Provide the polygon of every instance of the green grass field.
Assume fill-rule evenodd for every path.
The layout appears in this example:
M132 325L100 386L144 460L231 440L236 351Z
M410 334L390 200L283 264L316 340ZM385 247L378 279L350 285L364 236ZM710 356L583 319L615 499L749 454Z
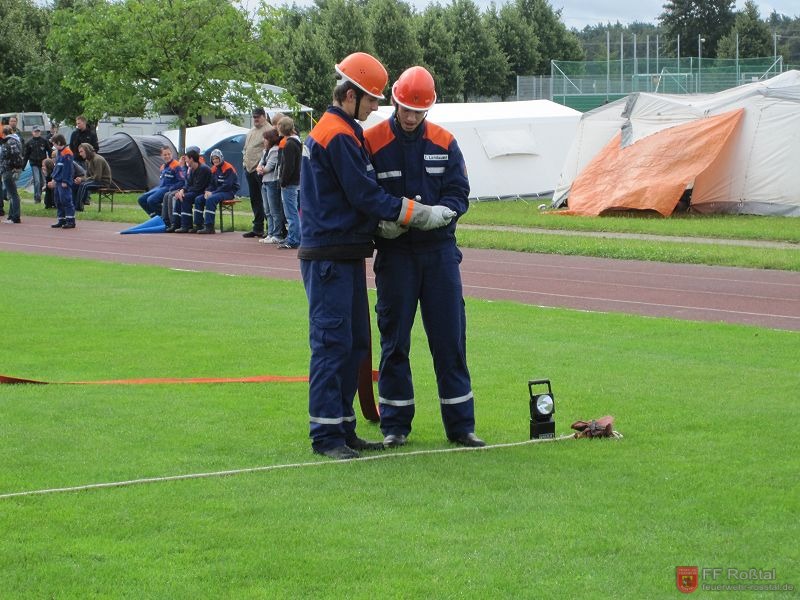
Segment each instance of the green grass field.
M572 440L478 451L402 456L420 450L447 449L439 417L431 366L422 331L415 330L413 357L418 412L409 445L385 459L339 463L311 455L308 438L306 384L0 386L0 493L295 463L315 464L264 472L0 500L0 598L574 598L676 598L675 566L775 569L777 583L800 586L798 458L794 431L798 418L800 336L796 333L743 326L591 313L468 299L468 348L476 400L477 432L492 444L520 442L528 437L528 378L551 378L556 401L557 432L567 434L571 421L613 414L624 440ZM300 283L0 252L4 311L0 374L56 381L182 376L306 375L308 362L306 300ZM380 431L361 419L359 434L375 439Z

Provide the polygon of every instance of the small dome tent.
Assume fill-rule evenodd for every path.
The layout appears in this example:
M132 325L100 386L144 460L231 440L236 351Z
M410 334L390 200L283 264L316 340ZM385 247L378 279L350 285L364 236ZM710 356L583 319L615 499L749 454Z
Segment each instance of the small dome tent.
M99 141L99 152L108 163L111 169L113 182L121 189L145 190L158 186L160 170L162 163L160 155L162 147L166 146L172 149L173 153L177 158L177 151L174 144L165 135L137 136L122 132L118 132L112 136Z

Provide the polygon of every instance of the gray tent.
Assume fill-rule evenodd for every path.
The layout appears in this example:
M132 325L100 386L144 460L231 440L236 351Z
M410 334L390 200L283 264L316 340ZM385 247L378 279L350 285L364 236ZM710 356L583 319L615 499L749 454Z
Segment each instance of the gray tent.
M170 139L163 135L140 136L119 132L99 142L99 152L106 160L111 168L113 181L120 189L137 190L145 190L158 186L160 169L163 163L160 157L162 147L167 146L172 150L173 155L177 157L177 151Z

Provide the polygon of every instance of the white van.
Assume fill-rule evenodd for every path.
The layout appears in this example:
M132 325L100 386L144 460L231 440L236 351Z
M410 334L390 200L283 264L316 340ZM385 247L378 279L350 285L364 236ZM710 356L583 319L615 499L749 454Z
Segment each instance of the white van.
M50 118L46 113L40 112L11 112L9 113L0 113L0 118L10 117L14 116L17 117L17 127L26 139L31 137L34 126L39 126L44 134L50 127Z

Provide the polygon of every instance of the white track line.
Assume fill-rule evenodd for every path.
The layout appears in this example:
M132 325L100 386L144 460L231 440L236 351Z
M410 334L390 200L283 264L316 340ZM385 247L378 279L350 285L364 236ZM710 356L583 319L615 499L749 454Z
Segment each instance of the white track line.
M549 439L534 439L511 443L489 445L479 448L457 447L407 452L384 452L355 459L339 460L326 460L310 462L273 465L211 472L147 478L123 481L99 483L68 487L33 490L0 494L0 499L5 499L19 497L83 491L97 489L122 487L145 484L236 475L296 468L326 466L383 459L429 455L455 452L474 451L480 451L521 446L539 443L560 441L574 438L572 434Z

